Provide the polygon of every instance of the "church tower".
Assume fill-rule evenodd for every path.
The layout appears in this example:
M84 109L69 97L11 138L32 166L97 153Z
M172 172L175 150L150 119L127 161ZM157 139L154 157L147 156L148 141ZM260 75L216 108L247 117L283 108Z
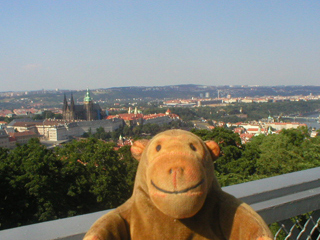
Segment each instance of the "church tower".
M90 95L89 89L88 88L85 96L84 99L84 106L86 113L86 120L90 121L94 119L93 112L93 101Z
M72 93L71 96L71 102L69 106L67 100L65 93L64 95L63 108L62 110L63 114L63 119L69 121L75 120L76 116L74 100Z
M64 114L67 110L69 110L68 102L67 101L66 94L64 94L63 109L62 108Z
M88 120L86 121L98 120L102 120L105 115L102 111L101 107L97 103L93 103L93 100L88 89L87 90L83 100L83 105L79 105L75 104L74 97L72 93L71 96L71 100L69 105L68 103L66 95L64 95L63 105L62 109L63 115L63 119L67 121Z
M74 120L75 118L76 113L75 109L75 105L74 101L73 94L71 94L71 101L69 109L70 109L69 118L69 120Z

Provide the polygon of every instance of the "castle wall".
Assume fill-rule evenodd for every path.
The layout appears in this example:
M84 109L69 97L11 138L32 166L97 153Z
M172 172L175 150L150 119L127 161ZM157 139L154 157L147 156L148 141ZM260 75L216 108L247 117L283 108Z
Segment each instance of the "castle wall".
M89 132L90 128L91 129L91 133L95 133L97 129L97 128L102 127L104 128L105 132L110 132L114 131L120 127L121 127L124 125L124 121L121 119L111 119L107 120L101 120L89 121L85 121L77 122L79 129L80 132L83 132L79 135L81 135L85 132Z
M45 139L51 141L55 141L66 140L71 137L78 137L82 136L86 132L92 131L90 133L95 133L99 127L103 127L106 132L114 131L120 127L124 126L124 121L121 119L112 119L108 120L83 121L68 123L55 126L47 126L39 125L37 126Z

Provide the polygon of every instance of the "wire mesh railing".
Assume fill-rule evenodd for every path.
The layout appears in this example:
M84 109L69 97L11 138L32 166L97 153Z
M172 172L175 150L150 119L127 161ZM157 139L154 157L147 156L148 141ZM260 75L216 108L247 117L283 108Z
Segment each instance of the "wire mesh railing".
M277 231L274 232L274 240L290 240L294 239L299 240L320 240L320 209L312 212L297 216L290 219L287 219L271 225L270 228Z

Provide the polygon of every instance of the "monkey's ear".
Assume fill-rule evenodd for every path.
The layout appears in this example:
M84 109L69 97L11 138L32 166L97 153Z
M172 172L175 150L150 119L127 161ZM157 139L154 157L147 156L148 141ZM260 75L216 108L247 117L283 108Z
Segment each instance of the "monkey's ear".
M219 156L220 152L220 148L218 144L214 141L210 140L206 141L205 142L205 143L209 150L211 154L213 161L215 161Z
M150 140L145 139L141 139L136 141L135 141L131 147L131 150L130 148L133 157L137 160L140 161L141 156L145 148L149 141Z

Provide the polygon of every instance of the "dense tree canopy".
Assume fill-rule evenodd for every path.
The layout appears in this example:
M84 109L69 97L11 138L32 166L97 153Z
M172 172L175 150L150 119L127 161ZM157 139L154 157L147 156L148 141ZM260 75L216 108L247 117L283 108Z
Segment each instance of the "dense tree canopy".
M131 157L129 149L125 148L117 152L114 148L114 144L101 141L93 138L80 141L74 141L52 151L47 149L35 139L31 140L28 144L18 147L11 151L0 148L0 185L1 189L0 206L0 228L2 229L64 217L116 207L130 197L133 184L133 176L136 169L135 160Z
M284 130L279 134L265 136L261 135L255 137L248 143L244 145L240 144L239 136L231 131L221 128L217 128L211 131L205 130L194 130L193 132L198 135L204 140L212 139L219 143L221 150L221 157L215 162L216 173L222 186L229 185L282 174L306 169L318 166L320 166L320 137L310 138L307 127L303 127L298 129L294 129Z
M27 144L16 148L11 152L1 149L0 173L1 195L0 201L1 211L0 217L1 228L13 227L38 221L44 221L56 216L61 206L59 198L64 199L59 189L62 183L59 179L62 166L62 162L56 159L52 151L47 150L44 146L40 145L38 139L33 139Z

